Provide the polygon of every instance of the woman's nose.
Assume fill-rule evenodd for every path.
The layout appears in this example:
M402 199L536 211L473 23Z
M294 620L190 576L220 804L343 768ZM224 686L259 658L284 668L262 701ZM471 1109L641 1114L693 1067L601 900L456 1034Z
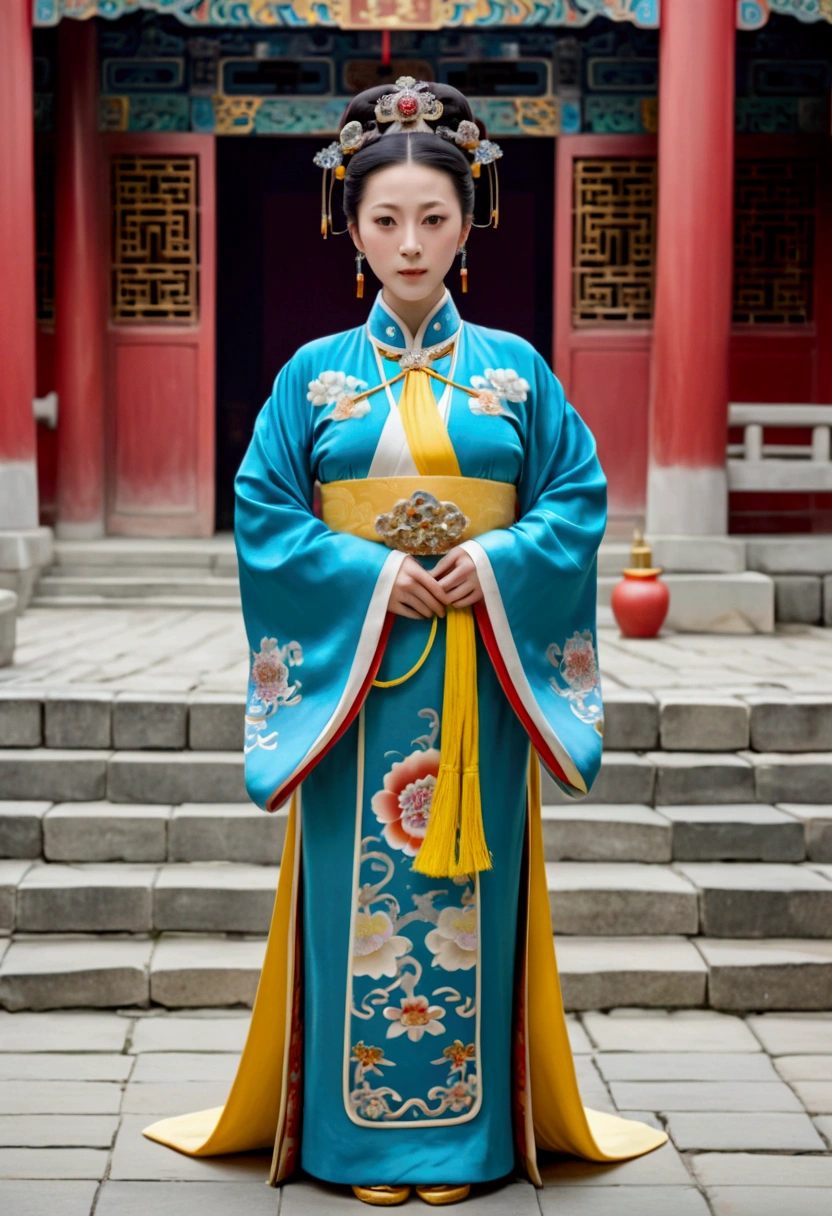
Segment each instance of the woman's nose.
M400 251L403 256L413 256L422 252L421 244L414 229L405 229L402 238L400 246Z

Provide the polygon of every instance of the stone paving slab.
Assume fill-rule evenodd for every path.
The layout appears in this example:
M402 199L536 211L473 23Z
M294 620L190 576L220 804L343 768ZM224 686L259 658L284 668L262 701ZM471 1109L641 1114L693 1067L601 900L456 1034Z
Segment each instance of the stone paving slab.
M619 1195L624 1188L635 1187L639 1188L688 1185L690 1176L680 1155L672 1143L666 1142L662 1146L638 1158L610 1164L600 1164L572 1157L545 1153L539 1154L538 1164L545 1187L556 1186L560 1189L571 1187L582 1189L614 1188Z
M121 1100L122 1088L119 1083L108 1082L48 1080L32 1081L12 1081L0 1082L0 1111L4 1114L118 1114Z
M708 1190L708 1196L714 1216L785 1216L784 1204L796 1200L799 1205L799 1216L828 1216L830 1199L829 1189L802 1187L796 1195L775 1187L750 1186L746 1187L719 1187Z
M783 1079L790 1082L798 1080L815 1080L832 1081L832 1055L825 1056L819 1055L796 1055L794 1056L782 1056L776 1059L774 1063L776 1070Z
M744 1082L777 1081L778 1074L769 1058L761 1053L710 1053L689 1051L667 1052L599 1052L594 1058L602 1076L609 1082L660 1082L679 1081L710 1082Z
M146 1083L175 1083L189 1081L199 1081L230 1082L235 1076L240 1056L230 1053L209 1053L192 1051L188 1052L146 1052L139 1055L130 1074L131 1086Z
M114 1139L119 1121L118 1115L91 1115L71 1113L58 1114L0 1114L0 1146L21 1147L73 1147L110 1148Z
M643 1107L654 1111L713 1112L753 1111L803 1113L804 1108L789 1086L776 1080L767 1082L717 1081L663 1081L611 1081L610 1089L616 1105L619 1109Z
M124 1115L115 1143L109 1177L114 1180L171 1181L250 1181L262 1184L267 1180L272 1154L267 1152L232 1154L209 1158L194 1158L177 1152L142 1135L142 1128L155 1121L151 1115Z
M138 1018L134 1025L129 1049L130 1053L199 1051L204 1052L241 1052L247 1035L250 1018L248 1013L241 1017L216 1017L210 1018L154 1016Z
M618 1216L672 1216L709 1216L709 1208L702 1194L692 1186L682 1187L627 1187L610 1194L599 1190L575 1193L565 1188L552 1188L541 1192L539 1199L542 1216L610 1216L611 1212Z
M825 1139L829 1148L832 1149L832 1116L816 1116L813 1121L817 1129Z
M0 1148L0 1179L101 1179L106 1169L109 1156L108 1150L87 1148L16 1148Z
M800 1054L832 1054L832 1014L817 1014L808 1013L787 1015L770 1014L749 1017L746 1022L766 1051L773 1056Z
M59 1212L61 1216L89 1216L98 1186L98 1181L56 1181L8 1180L0 1178L0 1211L12 1213L16 1216L42 1216L48 1212Z
M27 1054L0 1053L0 1081L98 1081L125 1082L131 1073L133 1058L125 1055L98 1055L90 1051L67 1054L46 1051L41 1047Z
M709 1011L678 1011L667 1013L648 1011L621 1010L610 1013L586 1013L581 1020L592 1041L602 1051L701 1052L716 1053L755 1052L763 1050L760 1043L741 1018Z
M832 1189L832 1155L820 1156L753 1153L700 1153L691 1157L690 1162L695 1175L705 1187L724 1186L801 1187L824 1187Z
M28 1012L10 1013L0 1011L0 1053L43 1052L57 1053L70 1052L103 1053L121 1052L125 1046L130 1026L129 1020L114 1014L89 1011L73 1011L49 1013L32 1013Z
M731 1151L747 1150L797 1152L822 1152L825 1147L808 1114L747 1112L737 1113L710 1112L706 1113L668 1112L667 1117L668 1130L679 1150L708 1150Z
M124 1092L121 1110L123 1114L138 1114L159 1118L182 1114L186 1111L193 1111L223 1106L228 1095L229 1083L222 1081L178 1081L170 1083L129 1084Z
M832 1080L792 1080L790 1084L805 1108L810 1114L825 1115L832 1115Z
M164 1212L166 1216L269 1216L278 1216L282 1191L256 1182L230 1182L216 1183L194 1182L126 1182L106 1181L101 1189L96 1206L96 1216L146 1216L153 1212Z

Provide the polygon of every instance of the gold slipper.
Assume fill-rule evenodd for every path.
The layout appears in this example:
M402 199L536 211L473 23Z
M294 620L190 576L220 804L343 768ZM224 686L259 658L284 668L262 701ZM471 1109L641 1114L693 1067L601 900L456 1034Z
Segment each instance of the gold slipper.
M410 1194L410 1186L406 1185L396 1186L359 1186L353 1185L352 1189L357 1198L368 1204L378 1206L394 1206L405 1202Z
M434 1185L416 1186L416 1193L422 1200L431 1205L438 1206L455 1203L467 1198L470 1192L470 1185L464 1184L462 1185Z

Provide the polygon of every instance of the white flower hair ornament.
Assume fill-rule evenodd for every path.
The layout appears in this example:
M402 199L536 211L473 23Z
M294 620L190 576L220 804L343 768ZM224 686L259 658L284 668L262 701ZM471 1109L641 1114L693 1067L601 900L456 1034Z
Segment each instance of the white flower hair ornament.
M431 91L429 82L416 80L413 76L401 76L396 81L392 91L381 95L374 106L375 122L366 131L360 121L352 120L343 127L338 140L331 142L314 155L313 163L323 170L321 206L321 234L325 239L329 234L340 235L348 231L347 227L335 231L332 222L332 193L335 180L343 180L346 172L345 159L364 146L368 139L377 137L380 129L383 135L398 133L424 133L435 134L453 143L471 155L470 171L475 179L480 177L482 165L487 167L489 178L489 218L487 223L477 223L476 227L497 227L499 216L499 189L495 161L504 155L499 145L490 140L482 138L477 123L469 119L462 119L455 128L444 125L433 128L428 123L437 121L444 112L443 102Z

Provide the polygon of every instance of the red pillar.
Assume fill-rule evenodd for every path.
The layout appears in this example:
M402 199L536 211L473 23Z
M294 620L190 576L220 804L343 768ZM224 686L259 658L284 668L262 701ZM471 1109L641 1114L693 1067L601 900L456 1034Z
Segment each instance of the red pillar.
M4 0L0 5L0 218L0 529L29 529L38 525L36 446L33 404L36 382L35 227L33 134L32 21L31 0Z
M660 44L658 187L658 237L650 399L650 439L647 526L651 534L725 534L727 527L726 447L733 234L735 0L662 0Z
M101 188L98 124L98 62L95 23L64 19L58 29L58 60L55 291L56 300L55 375L58 398L57 466L57 535L81 540L104 534L104 268L108 259L99 211Z

